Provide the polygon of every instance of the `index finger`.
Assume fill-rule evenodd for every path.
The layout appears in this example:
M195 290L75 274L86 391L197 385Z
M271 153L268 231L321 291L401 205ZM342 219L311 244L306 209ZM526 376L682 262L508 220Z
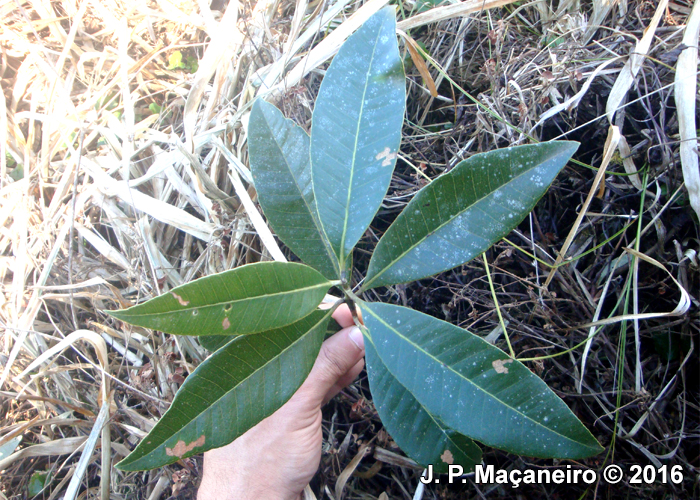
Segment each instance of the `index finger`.
M332 316L336 320L340 326L344 328L349 327L354 325L354 321L350 310L347 304L341 304L335 311ZM359 320L364 325L361 312L359 308L356 308Z

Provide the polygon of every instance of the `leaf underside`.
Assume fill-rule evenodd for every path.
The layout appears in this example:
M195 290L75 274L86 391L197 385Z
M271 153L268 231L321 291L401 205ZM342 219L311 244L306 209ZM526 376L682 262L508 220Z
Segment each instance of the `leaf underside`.
M475 335L453 325L407 308L388 304L361 303L365 322L379 357L394 377L433 415L451 429L487 445L521 455L545 458L583 458L599 453L602 449L596 440L565 404L544 382L521 363Z
M171 406L156 425L129 456L116 466L122 470L145 470L163 466L189 456L226 445L281 407L296 391L306 378L319 352L331 313L331 310L314 312L296 323L273 331L238 337L216 352L199 366L185 381L177 393Z
M337 258L325 240L316 209L311 180L311 168L309 154L309 138L306 132L292 121L284 118L281 112L273 105L259 99L253 104L248 129L248 143L251 170L260 204L271 226L280 239L304 262L316 269L329 279L339 279L340 273Z
M108 312L113 316L128 323L169 333L184 335L232 335L256 333L288 325L307 315L317 307L332 284L317 271L303 264L276 262L262 262L243 266L222 273L198 279L139 305L123 310Z
M401 138L401 130L405 106L405 77L396 39L395 8L387 7L376 13L348 38L334 58L323 79L314 108L310 142L313 187L320 220L326 235L341 265L341 271L346 268L346 259L372 220L389 186Z
M475 155L460 163L448 173L439 177L419 191L399 215L380 240L372 256L363 289L408 282L427 277L453 268L474 258L512 231L534 207L556 176L578 147L578 143L565 141L551 142L507 148Z
M481 449L470 439L449 429L425 409L413 396L389 371L379 357L371 341L367 340L365 344L368 376L374 404L385 428L395 441L406 454L424 467L432 463L434 472L439 474L448 472L448 466L453 464L462 466L465 472L473 471L476 465L481 463Z

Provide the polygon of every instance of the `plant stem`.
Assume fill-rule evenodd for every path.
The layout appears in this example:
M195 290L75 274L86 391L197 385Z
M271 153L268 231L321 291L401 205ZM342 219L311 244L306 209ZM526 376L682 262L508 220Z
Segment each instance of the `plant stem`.
M356 325L360 324L358 315L356 305L354 301L350 296L346 295L345 300L345 302L348 306L352 314L353 319Z
M510 342L505 323L501 313L496 294L492 279L490 273L485 251L482 256L492 296L496 309L501 327L508 346L511 358L516 358L514 351Z
M358 312L356 302L361 300L349 287L343 289L346 295L345 302L350 309L355 325L359 327L361 326L364 327L364 323L360 317Z

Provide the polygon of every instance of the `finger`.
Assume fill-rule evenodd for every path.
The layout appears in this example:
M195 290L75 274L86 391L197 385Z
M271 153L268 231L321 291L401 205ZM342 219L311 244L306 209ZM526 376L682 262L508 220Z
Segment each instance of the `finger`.
M347 304L341 304L334 312L332 315L333 319L335 319L342 328L350 327L354 325L354 321L350 310Z
M326 404L342 390L352 383L360 374L365 366L364 359L361 359L343 376L339 380L328 392L323 399L323 404Z
M308 377L300 389L306 395L311 405L320 407L323 403L325 395L364 357L364 340L358 327L344 328L325 341L322 346L320 352Z

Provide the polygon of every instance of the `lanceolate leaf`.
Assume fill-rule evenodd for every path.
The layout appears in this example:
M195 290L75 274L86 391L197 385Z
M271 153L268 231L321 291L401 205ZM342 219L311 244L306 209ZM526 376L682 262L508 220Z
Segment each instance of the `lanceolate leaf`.
M384 426L392 437L405 453L422 465L432 464L434 472L439 474L448 472L448 466L454 464L462 466L466 472L474 469L475 465L481 463L481 449L471 440L449 429L425 409L413 396L387 369L379 357L371 341L367 340L365 344L367 369L373 401Z
M376 213L388 188L399 148L405 104L405 80L396 37L395 9L388 6L376 13L343 44L323 79L313 113L310 148L314 191L321 223L343 270L346 266L346 259Z
M599 453L602 449L596 440L574 415L562 400L551 391L543 381L524 366L481 338L453 325L407 308L388 304L362 303L364 319L379 357L394 377L432 414L450 428L464 435L488 445L518 454L546 458L583 458Z
M161 419L130 455L116 466L123 470L142 470L156 468L213 448L224 446L273 413L288 400L305 380L319 352L331 310L314 312L298 322L273 331L238 337L212 355L189 376L177 393L171 406Z
M228 335L256 333L291 324L313 311L333 284L312 268L298 263L264 262L239 267L235 269L196 280L130 309L108 312L113 316L125 322L174 334L189 335Z
M258 195L258 199L271 226L282 241L307 264L318 270L329 279L338 279L340 274L337 258L324 238L316 210L311 181L311 169L309 155L309 138L305 131L291 120L287 120L277 108L259 98L253 105L248 128L248 140L251 169Z
M502 238L518 225L531 210L578 147L578 143L562 141L507 148L473 156L459 164L448 173L441 176L419 191L381 238L370 261L364 289L413 281L447 270L471 260Z

